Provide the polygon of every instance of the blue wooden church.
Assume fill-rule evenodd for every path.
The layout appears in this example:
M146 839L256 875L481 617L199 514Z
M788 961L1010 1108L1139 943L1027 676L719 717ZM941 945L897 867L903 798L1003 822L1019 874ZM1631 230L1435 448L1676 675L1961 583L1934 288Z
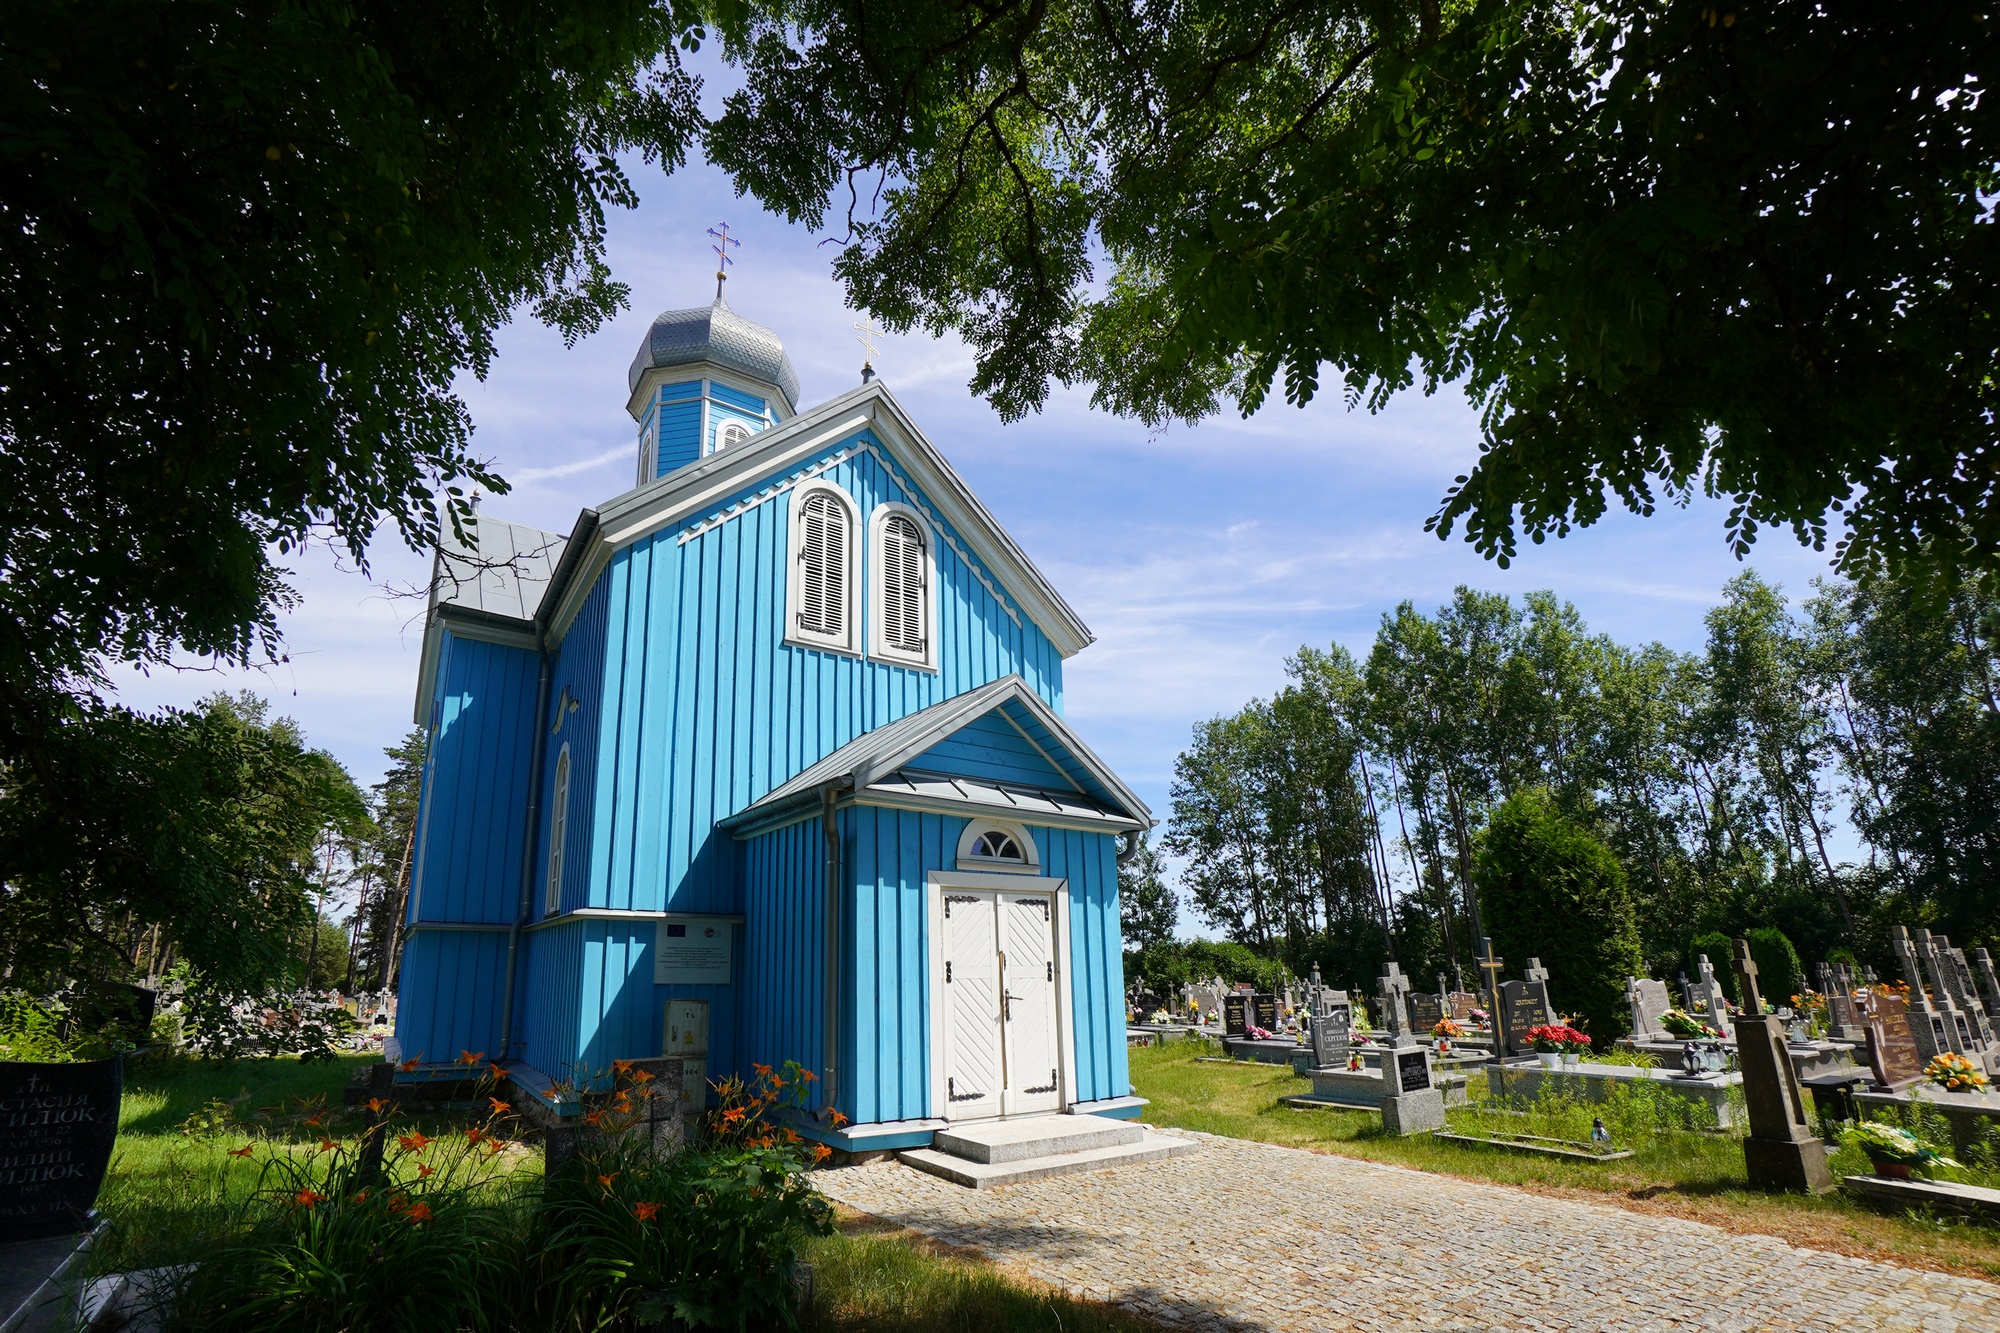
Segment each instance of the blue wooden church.
M415 840L395 1045L419 1078L470 1051L506 1061L520 1086L539 1093L600 1077L614 1059L662 1056L703 1029L710 1079L794 1059L820 1076L816 1134L838 1148L894 1148L926 1142L947 1121L1071 1111L1130 1117L1116 868L1153 821L1146 807L1063 721L1063 661L1092 642L1089 631L871 371L855 389L802 413L796 373L778 338L716 302L658 316L630 366L628 410L639 426L634 484L558 535L483 516L438 556L415 710L430 739Z

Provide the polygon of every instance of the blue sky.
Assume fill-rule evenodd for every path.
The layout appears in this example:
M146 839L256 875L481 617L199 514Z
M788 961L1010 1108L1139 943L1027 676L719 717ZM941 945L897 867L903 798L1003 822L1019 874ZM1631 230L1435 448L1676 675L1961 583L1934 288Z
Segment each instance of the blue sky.
M1057 391L1042 414L1009 426L966 390L972 359L961 345L920 336L882 338L875 363L883 379L1098 636L1066 669L1067 715L1165 820L1172 764L1193 723L1280 687L1287 653L1336 640L1364 655L1381 615L1405 598L1433 609L1460 583L1516 594L1547 587L1576 604L1590 626L1624 640L1694 650L1722 583L1741 569L1722 544L1723 504L1702 502L1644 520L1617 512L1595 527L1523 552L1511 570L1499 570L1460 541L1442 542L1421 529L1446 487L1478 454L1475 417L1456 393L1401 397L1380 415L1346 411L1336 398L1157 433L1089 409L1087 390ZM670 179L635 167L643 205L611 219L611 262L634 296L631 310L573 349L526 317L503 331L490 377L463 385L479 450L516 484L512 494L487 499L485 513L565 532L578 511L630 486L637 433L625 410L625 369L656 311L708 302L714 288L706 228L725 217L744 240L727 291L734 308L779 332L797 366L807 407L855 385L863 356L830 268L834 247L737 199L722 173L696 163ZM372 552L371 578L320 552L294 564L304 604L284 622L291 661L259 671L166 671L120 677L122 698L133 705L184 704L221 687L259 690L367 783L380 777L383 749L410 728L422 606L387 595L382 585L421 584L429 561L398 548L392 532ZM1765 536L1750 563L1797 596L1827 560L1779 533Z

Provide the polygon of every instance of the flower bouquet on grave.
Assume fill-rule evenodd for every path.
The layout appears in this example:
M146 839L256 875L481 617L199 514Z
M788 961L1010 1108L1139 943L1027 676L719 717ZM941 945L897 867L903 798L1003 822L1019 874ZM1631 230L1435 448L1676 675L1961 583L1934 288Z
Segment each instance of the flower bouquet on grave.
M1720 1039L1722 1035L1711 1026L1681 1009L1669 1009L1659 1018L1660 1026L1675 1037L1684 1040L1707 1039Z
M1843 1134L1842 1141L1851 1146L1859 1146L1869 1158L1875 1175L1906 1180L1913 1172L1928 1177L1936 1166L1956 1167L1958 1164L1909 1131L1883 1122L1869 1121L1858 1124Z
M1246 1028L1246 1035L1249 1039L1257 1041L1268 1041L1273 1039L1271 1032L1261 1027L1252 1025Z
M1431 1029L1431 1035L1435 1039L1437 1052L1441 1055L1449 1054L1451 1047L1451 1040L1464 1036L1464 1031L1451 1017L1447 1016L1440 1019Z
M1567 1026L1562 1024L1542 1024L1528 1028L1523 1037L1531 1046L1544 1066L1550 1068L1556 1068L1560 1066Z
M1469 1011L1469 1018L1475 1027L1482 1030L1490 1028L1491 1024L1491 1015L1484 1008L1474 1008Z
M1989 1085L1986 1075L1964 1055L1946 1051L1931 1060L1924 1070L1924 1077L1949 1092L1962 1093L1985 1093Z
M1591 1041L1587 1033L1566 1022L1562 1025L1563 1035L1560 1046L1566 1068L1575 1069L1580 1064L1581 1058L1591 1050Z

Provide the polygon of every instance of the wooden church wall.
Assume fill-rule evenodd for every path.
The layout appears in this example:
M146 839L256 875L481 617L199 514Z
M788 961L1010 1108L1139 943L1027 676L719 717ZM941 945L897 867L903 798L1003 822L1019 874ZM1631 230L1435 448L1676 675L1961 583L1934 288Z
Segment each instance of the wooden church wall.
M603 687L609 586L601 579L585 601L561 642L550 680L550 735L546 744L541 782L544 799L537 834L537 864L542 868L533 915L541 916L552 830L555 773L565 744L570 754L569 802L560 900L567 909L590 903L593 837L601 806L596 779L605 741L603 731L604 696ZM567 711L565 696L576 700L575 711ZM557 729L557 710L563 710Z
M1030 826L1044 875L1068 880L1070 897L1071 1018L1077 1064L1075 1100L1091 1101L1130 1094L1125 1035L1123 956L1117 888L1116 842L1112 835Z
M825 845L820 818L816 817L756 836L744 845L744 915L741 980L737 990L742 1072L759 1063L779 1068L792 1059L821 1078L824 1074L824 1019Z

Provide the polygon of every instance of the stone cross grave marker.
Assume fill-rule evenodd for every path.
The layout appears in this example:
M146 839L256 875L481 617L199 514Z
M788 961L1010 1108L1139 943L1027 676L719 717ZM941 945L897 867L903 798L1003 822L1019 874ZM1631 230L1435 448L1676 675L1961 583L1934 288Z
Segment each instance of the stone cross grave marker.
M1392 960L1387 965L1387 973L1378 979L1378 993L1386 1027L1392 1039L1392 1045L1400 1045L1408 1032L1406 1023L1409 980L1402 972L1399 964Z
M1660 1025L1660 1019L1672 1006L1670 993L1665 983L1647 978L1628 978L1627 997L1631 1012L1633 1039L1639 1041L1671 1040L1673 1036Z
M1963 951L1952 947L1947 937L1938 934L1933 939L1939 967L1945 978L1955 1005L1982 1051L1990 1051L1994 1044L1994 1030L1976 993L1976 988Z
M1908 1004L1909 1025L1921 1063L1926 1065L1939 1054L1952 1049L1952 1037L1945 1019L1927 995L1917 953L1908 931L1903 925L1894 925L1891 942L1910 992Z
M1826 997L1829 1036L1835 1041L1859 1041L1866 1037L1844 965L1821 963L1817 966L1821 992Z
M1983 1045L1969 1018L1957 1003L1949 967L1944 962L1936 939L1923 927L1911 932L1915 953L1931 989L1932 1004L1942 1020L1950 1049L1977 1060L1983 1055Z
M1924 1062L1920 1056L1905 1002L1895 993L1878 989L1870 993L1864 1024L1867 1061L1878 1089L1899 1090L1921 1077Z
M1503 961L1494 951L1490 937L1482 937L1480 954L1475 961L1480 972L1482 990L1496 1037L1496 1057L1503 1057L1506 1053L1504 1046L1504 1012L1500 1004L1500 990Z
M1975 948L1972 952L1972 960L1977 968L1981 995L1990 1018L2000 1023L2000 976L1996 976L1995 966L1986 948Z
M1690 1000L1693 1005L1692 1016L1707 1023L1718 1031L1727 1034L1731 1031L1724 987L1714 974L1713 966L1705 953L1698 956L1698 980L1690 989Z
M1747 1174L1754 1185L1809 1192L1832 1188L1833 1181L1826 1162L1825 1145L1812 1130L1788 1046L1785 1024L1774 1015L1763 1015L1757 980L1758 970L1744 939L1734 942L1734 963L1745 1008L1735 1027L1750 1129L1744 1143Z

